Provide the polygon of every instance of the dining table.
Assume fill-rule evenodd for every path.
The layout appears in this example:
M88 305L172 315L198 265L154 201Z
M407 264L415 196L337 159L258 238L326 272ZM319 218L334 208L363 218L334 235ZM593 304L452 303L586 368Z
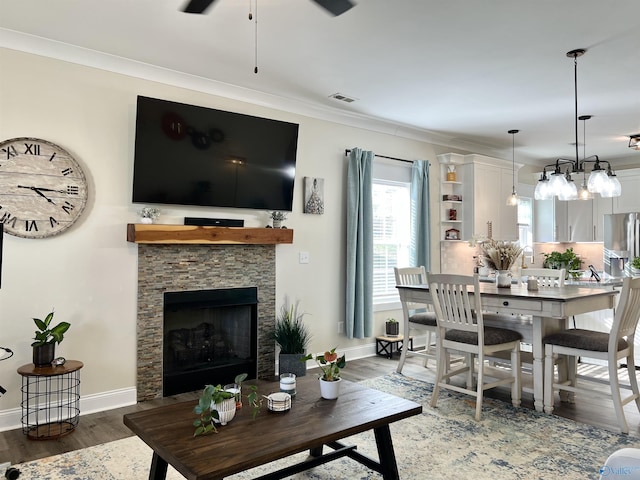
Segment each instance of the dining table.
M533 359L533 384L534 406L537 411L543 412L544 358L544 349L543 338L553 332L566 329L570 318L576 315L602 310L613 309L619 291L612 287L601 287L595 288L572 285L566 285L562 287L541 287L537 290L529 290L526 285L514 284L509 288L498 288L495 283L480 283L480 289L482 312L500 314L503 329L512 326L517 330L523 325L523 316L530 317L531 321L526 323L531 331L528 339L525 333L525 341L531 342ZM401 301L433 304L428 284L418 285L397 285ZM397 370L401 374L407 354L407 349L402 349ZM409 331L409 323L406 314L402 325L404 334ZM471 288L471 295L475 294Z

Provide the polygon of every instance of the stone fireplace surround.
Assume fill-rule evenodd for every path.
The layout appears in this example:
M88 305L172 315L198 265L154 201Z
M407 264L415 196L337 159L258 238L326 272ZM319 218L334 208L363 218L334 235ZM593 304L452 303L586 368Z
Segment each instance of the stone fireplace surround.
M275 321L275 245L249 244L142 244L138 244L138 297L137 320L137 401L148 400L162 396L163 297L165 292L222 288L258 287L258 377L271 377L275 371L275 343L268 338ZM203 384L208 382L203 378Z

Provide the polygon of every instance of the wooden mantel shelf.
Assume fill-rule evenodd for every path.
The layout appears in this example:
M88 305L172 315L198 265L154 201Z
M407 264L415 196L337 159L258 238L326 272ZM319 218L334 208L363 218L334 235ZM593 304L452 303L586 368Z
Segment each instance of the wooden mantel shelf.
M151 224L127 224L127 241L132 243L153 244L258 244L266 245L273 244L293 244L293 229L288 229L233 227Z

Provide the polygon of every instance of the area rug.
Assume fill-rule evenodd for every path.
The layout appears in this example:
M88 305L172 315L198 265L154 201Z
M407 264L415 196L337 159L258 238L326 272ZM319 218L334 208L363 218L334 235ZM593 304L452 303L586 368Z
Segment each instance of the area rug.
M395 373L365 381L361 383L423 404L423 414L390 425L401 478L406 480L425 479L456 479L490 480L513 479L552 479L575 480L598 479L601 466L612 452L625 447L640 447L639 439L522 408L492 399L484 400L481 422L474 421L475 406L472 398L452 393L441 393L437 409L429 406L433 385ZM135 436L125 439L18 465L21 480L147 480L152 453L150 449ZM308 480L358 480L381 479L380 475L347 458L343 458L290 478ZM306 457L305 453L252 470L228 478L236 480L250 479ZM371 431L344 440L358 446L358 451L377 458L375 442ZM169 466L167 480L182 480L182 476Z

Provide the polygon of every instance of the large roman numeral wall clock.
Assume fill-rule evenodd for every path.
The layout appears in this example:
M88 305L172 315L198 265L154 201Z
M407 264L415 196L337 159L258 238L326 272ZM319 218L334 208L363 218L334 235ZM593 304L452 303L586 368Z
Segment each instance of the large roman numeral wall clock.
M86 205L88 193L86 178L78 162L63 148L51 142L36 138L23 137L6 140L0 143L0 223L4 224L5 233L20 237L40 239L56 235L68 229L79 219Z

